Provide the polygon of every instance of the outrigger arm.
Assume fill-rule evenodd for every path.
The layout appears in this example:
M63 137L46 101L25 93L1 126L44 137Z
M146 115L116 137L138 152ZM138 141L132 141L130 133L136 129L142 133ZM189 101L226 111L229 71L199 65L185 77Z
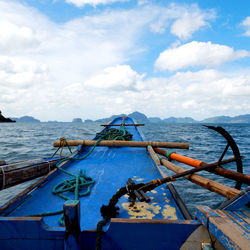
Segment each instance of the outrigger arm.
M238 147L236 143L232 137L225 129L220 126L214 127L216 126L211 126L203 125L206 127L215 131L219 133L227 140L227 144L219 159L219 161L221 161L229 148L230 147L236 159L237 172L239 173L243 173L242 157L240 157L240 152ZM236 183L235 188L239 190L240 190L242 185L242 181L240 180L239 179Z

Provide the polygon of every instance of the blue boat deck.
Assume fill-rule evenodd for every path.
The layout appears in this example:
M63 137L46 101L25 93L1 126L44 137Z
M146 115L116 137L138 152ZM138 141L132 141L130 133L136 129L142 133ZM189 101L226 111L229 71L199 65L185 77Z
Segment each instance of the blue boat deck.
M0 222L0 244L3 249L72 249L71 244L75 244L75 249L96 249L98 236L96 229L98 222L102 220L100 209L102 205L108 205L110 198L122 187L126 185L128 178L132 178L135 183L148 182L165 176L165 169L150 146L146 148L132 147L96 147L92 153L84 160L69 160L61 167L73 174L78 174L80 170L84 170L87 176L91 177L96 181L92 186L90 194L80 198L80 229L77 236L72 231L69 238L64 227L60 226L58 220L61 215L34 217L30 215L62 210L66 200L52 194L53 188L61 182L72 177L58 170L54 170L35 184L0 208L1 213ZM227 201L217 210L213 210L207 207L197 207L196 221L192 219L171 183L158 187L147 194L151 199L150 203L136 201L133 205L125 194L116 205L120 208L117 218L111 218L110 223L103 228L101 249L207 249L213 245L211 234L217 239L217 245L229 249L249 249L249 212L240 209L249 202L250 188L245 189L238 195ZM133 135L133 141L140 141L145 140L139 128L134 126L128 126L124 127ZM77 157L85 156L92 147L78 147ZM122 124L123 118L116 118L111 125ZM127 117L124 123L133 125L133 120ZM74 193L67 192L67 196L74 200ZM79 218L78 214L73 219Z
M96 183L92 186L90 195L80 198L81 221L80 222L81 230L95 230L98 222L102 219L100 209L103 204L107 205L110 199L120 187L125 186L128 178L132 178L136 183L151 181L162 177L146 148L132 147L96 147L94 151L86 159L79 161L75 160L71 160L62 167L71 173L78 174L79 169L85 170L87 176L93 177ZM179 220L184 219L182 214L168 188L164 186L159 187L148 194L151 199L151 203L137 202L133 207L126 196L122 197L117 205L120 209L118 218L143 219L156 219ZM8 212L8 216L13 217L25 216L35 214L62 210L65 201L57 196L52 194L53 187L62 181L71 177L57 170L49 179L48 181L32 192L27 196L25 200L14 209ZM57 223L60 215L44 216L44 222L50 229L65 230ZM126 130L133 134L133 140L138 141L144 140L138 128L133 126L127 126ZM83 147L80 152L80 155L85 155L90 149L90 147ZM123 118L119 118L114 120L112 124L121 124ZM132 124L133 120L128 117L125 121L126 124ZM74 193L66 194L74 199Z

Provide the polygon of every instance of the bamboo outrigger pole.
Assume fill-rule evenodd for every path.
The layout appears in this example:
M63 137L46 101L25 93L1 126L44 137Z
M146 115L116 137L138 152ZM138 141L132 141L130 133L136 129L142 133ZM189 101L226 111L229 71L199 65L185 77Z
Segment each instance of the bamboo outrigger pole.
M189 143L185 142L186 143L171 142L151 141L132 141L112 140L103 140L98 143L97 146L106 146L113 147L111 146L120 147L145 147L149 146L156 147L173 148L184 149L188 149L189 147ZM94 146L97 142L98 141L86 140L68 140L65 145L65 142L62 143L61 141L55 141L53 144L54 147L61 147L66 145L70 146L76 146L80 145L89 146Z
M184 178L185 178L196 184L197 184L213 192L215 192L229 199L233 198L235 196L240 193L240 190L234 189L236 188L231 188L227 186L221 184L214 181L200 176L195 174L190 174L192 175L185 175ZM160 160L162 165L176 173L183 173L187 172L186 170L172 163L165 159L162 159Z
M155 152L164 156L166 156L172 160L176 160L177 161L188 165L197 168L207 165L207 163L191 158L178 154L173 152L169 153L166 151L158 148L154 148L154 150ZM217 167L213 169L209 169L205 170L221 176L237 181L241 181L243 183L250 185L250 177L249 175L230 170L226 169L222 167Z

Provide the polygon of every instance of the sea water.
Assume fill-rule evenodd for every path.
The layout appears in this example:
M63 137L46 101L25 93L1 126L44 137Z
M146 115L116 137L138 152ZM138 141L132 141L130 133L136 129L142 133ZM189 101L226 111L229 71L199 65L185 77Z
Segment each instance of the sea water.
M92 139L102 128L99 123L91 123L0 123L0 160L4 160L8 163L39 158L51 157L55 151L52 145L53 141L57 140L64 136L68 139ZM181 142L189 142L190 146L189 150L177 150L175 152L198 159L207 163L212 163L218 160L226 145L226 140L218 133L205 127L200 124L147 124L141 129L147 140ZM183 178L181 178L173 183L178 192L189 210L193 213L197 205L206 205L216 209L226 198L196 185ZM214 126L221 126L229 132L235 140L239 148L241 155L246 156L243 160L244 173L250 174L250 124L211 124ZM34 180L0 191L0 206L6 202L31 184ZM231 187L235 187L235 181L229 180L211 173L203 171L200 175ZM231 163L223 166L232 170L236 170L236 163ZM234 157L230 149L224 159ZM177 162L177 165L189 169L191 168ZM168 175L175 174L168 170ZM125 184L121 182L121 187Z

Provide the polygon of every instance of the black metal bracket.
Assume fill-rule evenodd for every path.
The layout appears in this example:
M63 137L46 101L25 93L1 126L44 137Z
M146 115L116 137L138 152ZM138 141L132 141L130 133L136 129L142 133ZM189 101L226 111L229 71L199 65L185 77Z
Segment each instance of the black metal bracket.
M136 199L136 198L141 202L145 202L149 203L151 200L146 194L143 190L138 190L133 187L135 187L135 183L130 177L127 182L128 185L127 186L128 193L129 197L132 201L133 203Z
M219 133L226 139L227 143L227 144L219 159L219 162L222 161L222 160L226 153L229 148L230 147L233 153L236 158L236 160L237 172L242 173L243 173L243 167L241 158L240 154L239 149L236 143L232 137L225 129L220 126L215 127L213 126L202 125L204 126L215 131ZM241 181L237 181L235 187L236 189L240 190L242 185L242 183Z

